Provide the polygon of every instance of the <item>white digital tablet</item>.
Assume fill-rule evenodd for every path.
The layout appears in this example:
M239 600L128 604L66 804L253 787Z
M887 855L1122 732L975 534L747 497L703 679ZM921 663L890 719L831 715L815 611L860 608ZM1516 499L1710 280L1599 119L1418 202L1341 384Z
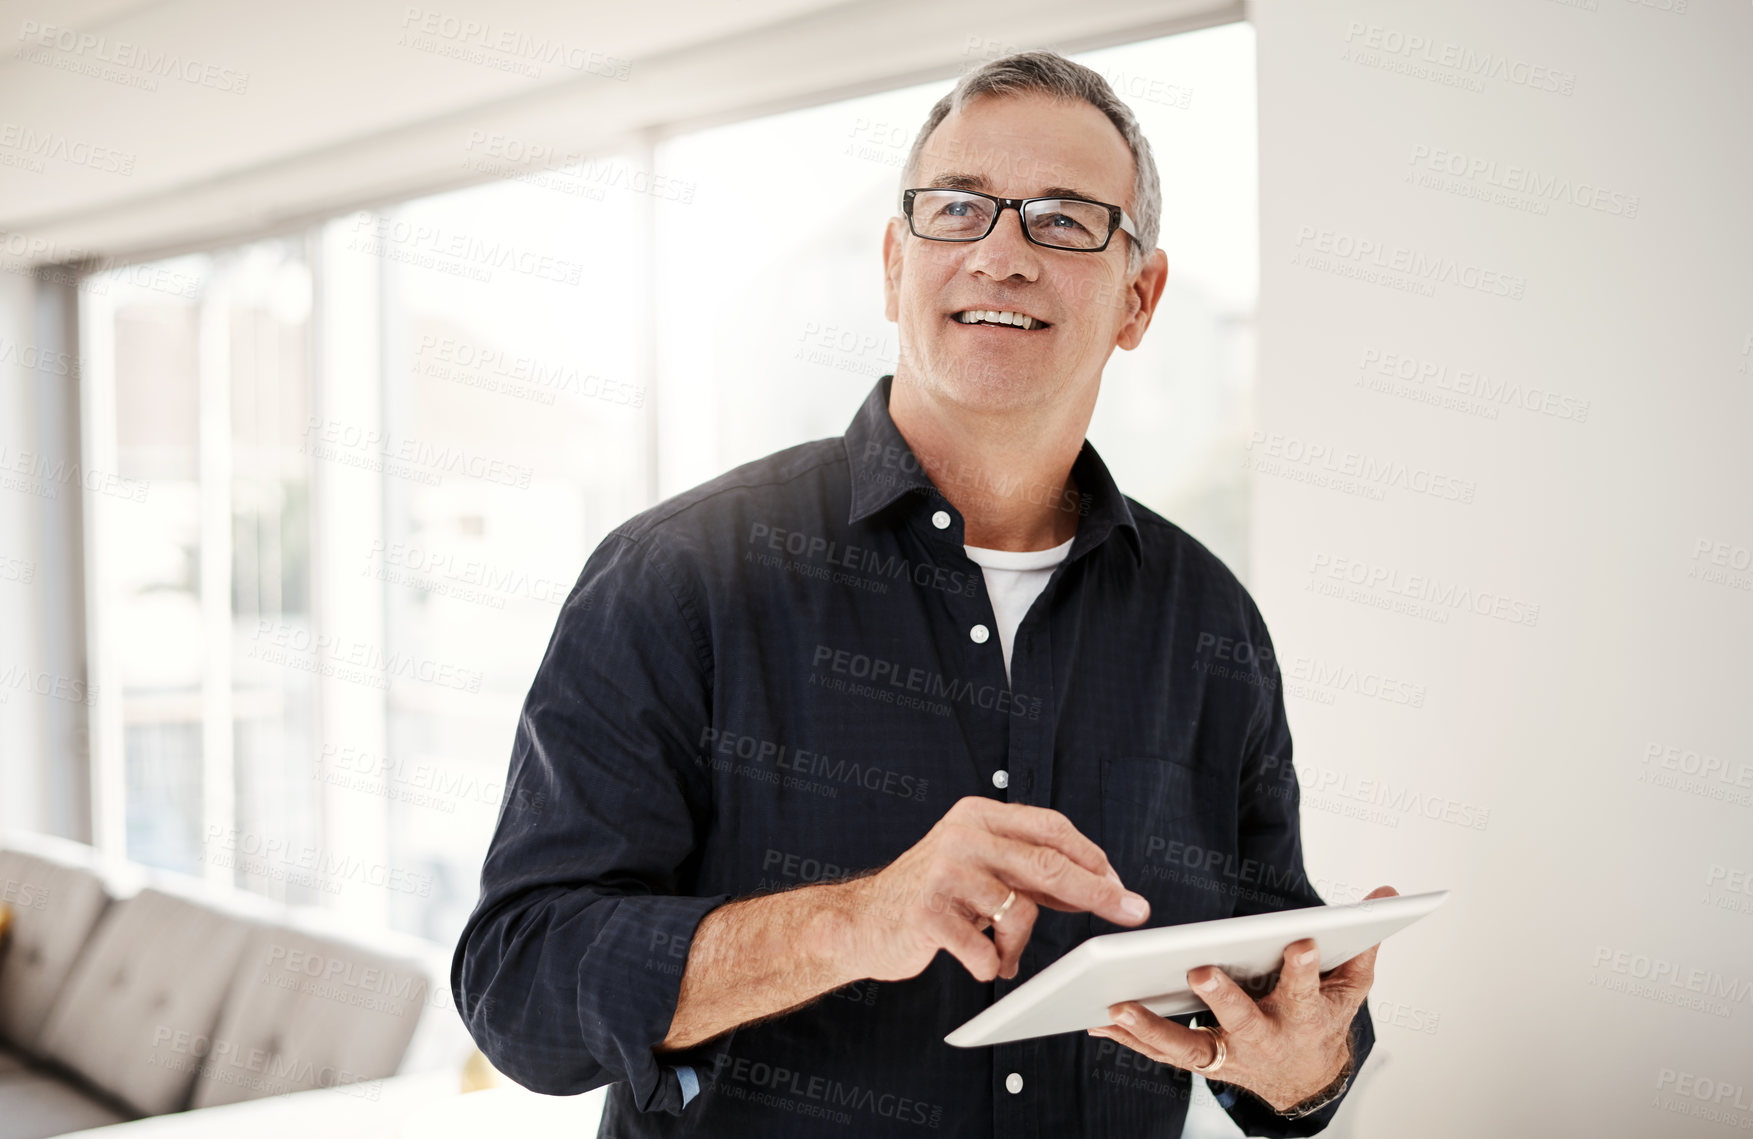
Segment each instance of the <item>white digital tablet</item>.
M1159 1015L1170 1016L1207 1010L1206 1003L1189 988L1185 974L1202 965L1216 965L1257 999L1269 992L1283 961L1284 947L1303 938L1316 939L1323 974L1433 911L1450 892L1440 891L1297 909L1156 928L1123 931L1090 938L945 1037L947 1043L961 1048L991 1045L1112 1024L1108 1007L1132 999Z

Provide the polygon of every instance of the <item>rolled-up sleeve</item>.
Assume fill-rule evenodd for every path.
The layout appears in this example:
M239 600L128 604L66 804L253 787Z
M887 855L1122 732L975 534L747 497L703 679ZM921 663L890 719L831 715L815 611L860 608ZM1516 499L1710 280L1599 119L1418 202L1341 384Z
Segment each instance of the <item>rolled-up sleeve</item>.
M1252 645L1263 664L1256 707L1249 726L1242 763L1238 803L1239 865L1258 869L1259 888L1243 893L1237 915L1316 906L1326 904L1306 876L1300 837L1300 788L1292 761L1292 742L1284 704L1282 679L1263 620L1250 608ZM1289 1119L1272 1110L1267 1103L1238 1087L1213 1080L1208 1081L1216 1099L1246 1135L1274 1138L1315 1135L1326 1127L1344 1101L1344 1096L1300 1119ZM1373 1025L1366 1000L1357 1011L1349 1028L1354 1072L1348 1092L1374 1044Z
M712 1071L708 1057L729 1042L729 1035L687 1052L656 1053L672 1022L689 947L701 918L729 897L682 894L709 815L711 788L696 743L710 716L712 654L688 580L656 547L654 537L616 532L596 549L562 608L518 723L496 829L484 861L480 897L454 952L450 979L457 1007L477 1045L497 1068L526 1088L549 1094L577 1094L617 1081L628 1082L639 1110L678 1113L698 1086L695 1069Z

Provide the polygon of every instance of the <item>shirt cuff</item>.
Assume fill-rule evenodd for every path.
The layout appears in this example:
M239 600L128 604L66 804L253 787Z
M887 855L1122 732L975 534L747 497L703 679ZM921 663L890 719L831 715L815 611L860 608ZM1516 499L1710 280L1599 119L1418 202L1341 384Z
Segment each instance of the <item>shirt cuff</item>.
M684 1108L698 1093L698 1077L693 1067L688 1065L679 1065L672 1068L679 1080L682 1088L682 1104Z
M679 1113L686 1099L677 1065L685 1061L698 1081L702 1052L689 1055L660 1054L656 1050L670 1028L678 1002L681 979L697 926L707 912L729 900L727 895L707 896L633 895L613 899L614 909L576 965L579 1001L578 1016L586 1047L602 1066L628 1083L635 1107L642 1112Z

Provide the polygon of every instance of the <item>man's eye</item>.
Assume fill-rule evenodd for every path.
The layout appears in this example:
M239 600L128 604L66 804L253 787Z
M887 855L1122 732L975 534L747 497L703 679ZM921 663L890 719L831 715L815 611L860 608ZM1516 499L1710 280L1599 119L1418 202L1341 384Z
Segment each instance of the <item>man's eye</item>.
M1047 214L1042 219L1047 227L1054 228L1082 230L1086 228L1076 219L1062 213Z

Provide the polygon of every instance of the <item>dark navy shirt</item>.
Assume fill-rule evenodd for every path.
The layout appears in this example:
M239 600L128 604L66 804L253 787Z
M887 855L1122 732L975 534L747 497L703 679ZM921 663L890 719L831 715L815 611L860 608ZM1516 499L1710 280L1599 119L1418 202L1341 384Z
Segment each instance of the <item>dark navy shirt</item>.
M1151 901L1150 927L1322 904L1303 871L1295 774L1278 670L1261 614L1227 567L1182 530L1123 495L1087 441L1072 467L1076 490L1009 488L1078 513L1074 543L1016 630L1009 682L980 568L965 555L963 518L927 475L890 417L885 375L842 437L802 444L746 465L640 513L601 542L565 603L519 719L501 812L483 870L480 897L453 957L452 990L474 1039L499 1070L537 1092L572 1095L609 1084L602 1136L971 1136L989 1139L1180 1136L1190 1093L1189 1073L1083 1032L964 1050L942 1037L1090 936L1124 929L1088 914L1042 909L1015 979L980 983L945 951L914 980L853 983L781 1016L738 1028L683 1053L655 1053L670 1027L692 937L702 916L731 899L834 880L882 867L920 840L960 797L979 795L1056 809L1104 849L1126 885ZM1218 1100L1249 1135L1306 1136L1322 1129L1344 1100L1290 1121L1247 1092L1213 1081ZM1375 1039L1366 1006L1351 1026L1359 1066Z

